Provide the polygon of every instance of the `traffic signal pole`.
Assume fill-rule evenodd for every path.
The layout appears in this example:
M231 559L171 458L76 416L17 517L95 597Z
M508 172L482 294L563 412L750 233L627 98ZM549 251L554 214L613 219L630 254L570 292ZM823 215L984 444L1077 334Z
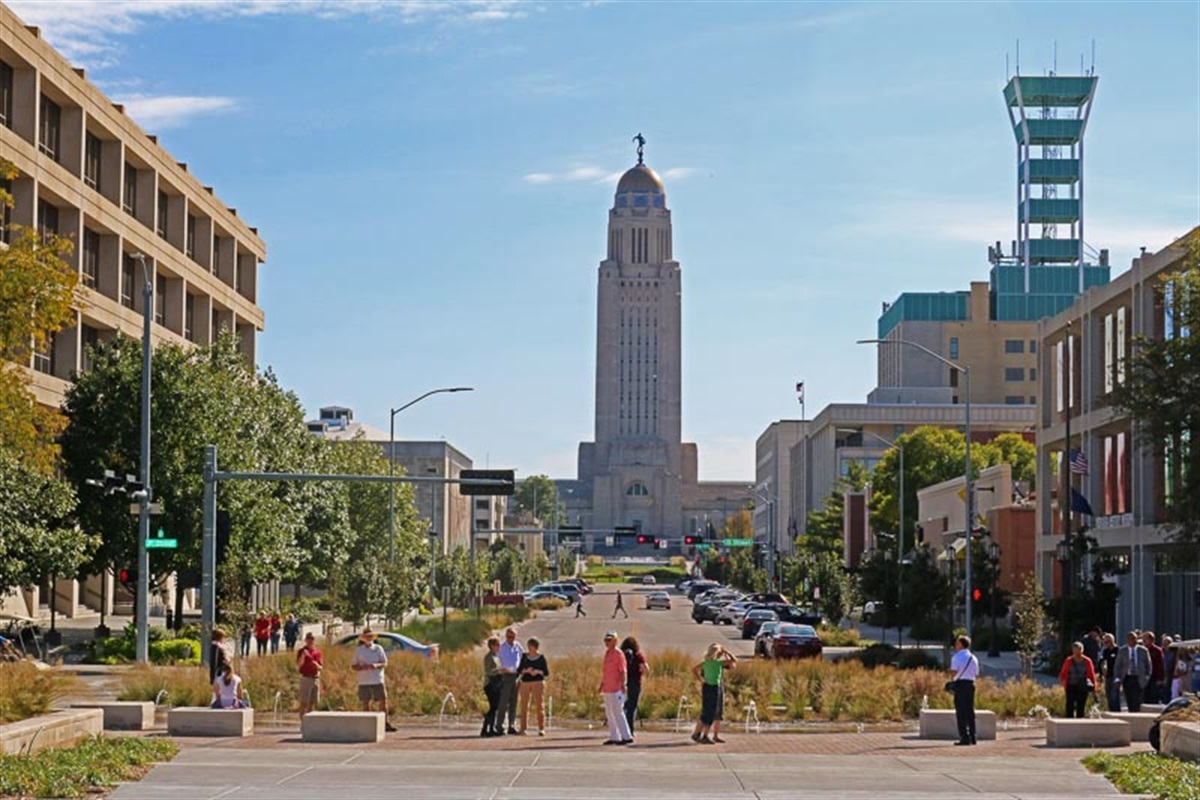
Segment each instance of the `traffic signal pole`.
M136 631L135 657L138 662L148 663L149 597L149 575L150 569L147 542L150 532L151 472L150 468L151 446L151 350L151 330L153 307L153 281L144 257L140 253L132 256L141 262L144 279L143 295L142 380L141 402L140 465L142 487L139 508L137 572L137 589L135 601Z

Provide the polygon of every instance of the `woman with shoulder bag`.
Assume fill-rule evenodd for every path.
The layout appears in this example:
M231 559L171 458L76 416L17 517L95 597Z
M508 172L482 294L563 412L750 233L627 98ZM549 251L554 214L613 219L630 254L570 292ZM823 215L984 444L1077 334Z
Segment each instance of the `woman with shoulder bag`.
M1065 659L1059 674L1060 682L1066 691L1066 718L1083 718L1088 695L1095 692L1096 675L1092 661L1083 654L1083 645L1079 642L1073 642L1071 655Z

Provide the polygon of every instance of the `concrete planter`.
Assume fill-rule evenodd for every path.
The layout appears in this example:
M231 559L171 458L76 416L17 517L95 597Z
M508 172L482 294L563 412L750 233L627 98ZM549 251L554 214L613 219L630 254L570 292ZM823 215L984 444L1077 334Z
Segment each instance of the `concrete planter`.
M1124 747L1129 745L1131 740L1130 724L1124 721L1113 719L1050 719L1046 720L1046 741L1048 746L1064 748L1087 747Z
M955 713L952 709L921 709L919 720L919 737L923 739L950 739L955 740L959 738ZM985 710L976 710L976 739L981 740L996 740L997 720L994 712Z
M168 733L172 736L187 737L191 736L204 737L246 737L252 735L254 724L254 712L252 708L238 709L185 708L172 708L168 715Z
M33 752L56 747L70 746L82 739L102 734L104 714L100 709L76 709L56 712L0 726L0 752L4 755L15 755L28 751Z
M384 740L385 728L384 714L379 712L314 712L307 713L302 719L302 737L304 742L346 743L376 743Z
M1183 760L1200 762L1200 723L1190 722L1163 722L1160 727L1161 743L1160 752Z
M103 726L105 730L148 730L154 728L155 718L155 704L148 701L111 701L107 702L79 703L73 704L73 708L88 708L100 709L103 713Z

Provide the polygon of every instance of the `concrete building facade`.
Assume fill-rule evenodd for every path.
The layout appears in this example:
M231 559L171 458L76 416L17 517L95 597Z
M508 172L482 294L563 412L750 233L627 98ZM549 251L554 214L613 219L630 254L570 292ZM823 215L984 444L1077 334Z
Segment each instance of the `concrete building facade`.
M639 147L638 163L620 177L608 217L607 253L598 270L594 441L579 444L577 480L557 482L569 523L585 527L585 545L596 549L608 540L604 532L625 527L660 538L678 548L684 534L696 530L700 520L726 498L738 498L739 509L747 502L749 482L699 482L697 445L682 442L681 353L681 271L673 253L673 230L663 182L643 160Z
M264 315L257 303L259 266L267 255L264 242L250 226L150 136L68 62L4 6L0 4L0 154L14 163L21 174L4 186L14 197L14 207L0 220L0 241L9 242L13 223L57 234L75 243L68 264L78 274L83 296L74 324L59 332L46 351L33 354L28 365L36 398L46 405L59 405L72 375L89 369L87 348L119 334L141 338L143 271L134 254L144 255L155 288L153 341L207 344L223 329L233 331L248 362L254 364L257 333L264 328Z
M802 439L808 428L808 422L796 420L783 420L772 423L756 440L756 467L755 480L756 498L753 518L755 538L765 542L785 554L792 551L795 538L800 529L793 508L791 468L791 451ZM763 502L764 497L770 502Z
M154 287L152 343L209 344L223 329L233 332L248 363L255 364L256 337L266 322L258 301L258 270L267 253L258 232L171 155L88 80L84 70L76 68L0 2L0 156L14 163L20 175L0 184L15 200L11 209L0 209L0 248L8 246L18 225L67 238L75 246L66 264L79 275L80 299L73 321L24 364L35 399L46 406L59 406L74 375L90 370L88 348L121 334L139 340L142 334L144 273L135 253L143 255ZM49 617L51 595L57 615L72 617L111 612L123 593L111 574L82 580L60 579L53 586L27 587L0 599L0 609L36 617Z
M1065 450L1081 451L1087 474L1071 475L1071 487L1087 500L1095 516L1073 515L1072 529L1076 534L1084 524L1103 549L1116 556L1129 572L1114 578L1120 592L1116 612L1117 631L1147 626L1161 632L1200 632L1200 611L1191 600L1200 586L1200 572L1178 573L1165 556L1169 549L1168 513L1171 476L1181 465L1156 453L1139 440L1136 421L1113 411L1107 398L1126 378L1126 362L1138 336L1156 340L1186 335L1174 322L1170 302L1165 300L1161 279L1180 269L1185 253L1178 243L1154 253L1145 253L1111 283L1088 291L1073 306L1042 322L1039 335L1041 367L1044 375L1037 410L1037 470L1041 484L1037 505L1039 573L1044 587L1058 586L1055 549L1062 537L1063 455ZM1070 442L1067 438L1067 415L1070 419ZM1200 227L1187 235L1200 235Z

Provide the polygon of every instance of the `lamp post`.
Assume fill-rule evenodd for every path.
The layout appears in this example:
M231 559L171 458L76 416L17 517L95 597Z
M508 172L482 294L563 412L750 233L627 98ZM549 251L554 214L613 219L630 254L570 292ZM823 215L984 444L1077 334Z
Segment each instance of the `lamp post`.
M435 394L473 391L474 387L450 387L431 390L397 408L391 408L390 413L388 463L388 479L394 477L394 452L395 440L394 421L397 414L414 405L424 399ZM394 493L394 482L389 480L389 563L394 563L395 516Z
M775 560L774 553L775 549L773 516L774 516L775 497L766 488L750 487L750 492L755 499L765 503L767 508L766 533L768 584L768 591L775 591Z
M1000 559L1000 548L996 542L992 541L988 548L988 560L991 567L991 588L990 603L991 631L989 649L987 654L989 658L996 658L1000 656L1000 651L997 638L996 601L998 574Z
M943 558L946 563L952 590L954 585L957 563L957 552L952 544L946 544L943 549ZM956 601L952 600L949 610L950 612L950 629L952 634L954 628L956 612Z
M837 432L851 432L870 436L890 447L894 447L898 450L899 462L899 469L898 488L899 496L897 548L897 614L899 614L902 601L902 571L904 552L905 472L904 447L896 442L869 431L852 428L838 428ZM902 626L898 621L898 646L902 646Z
M1061 568L1064 585L1068 577L1068 570L1072 555L1070 543L1064 539L1059 541L1055 548L1056 556ZM1066 601L1067 597L1065 590L1060 590L1059 604L1060 608L1060 645L1062 652L1068 652L1067 645L1069 638L1067 627Z
M964 535L966 539L965 579L964 583L965 627L968 635L972 634L972 550L971 546L973 521L972 505L973 501L972 482L970 412L971 393L970 366L957 364L919 343L901 339L866 339L858 340L857 344L902 345L915 348L962 374L964 379L965 398L964 409L965 461L964 471L965 505Z
M151 271L143 254L134 252L131 257L141 263L144 279L143 294L142 379L141 402L140 467L142 488L139 499L138 549L137 566L137 591L135 600L136 634L135 657L138 662L148 663L149 557L147 546L150 529L151 476L150 469L151 445L150 415L152 360L151 335L154 283Z

